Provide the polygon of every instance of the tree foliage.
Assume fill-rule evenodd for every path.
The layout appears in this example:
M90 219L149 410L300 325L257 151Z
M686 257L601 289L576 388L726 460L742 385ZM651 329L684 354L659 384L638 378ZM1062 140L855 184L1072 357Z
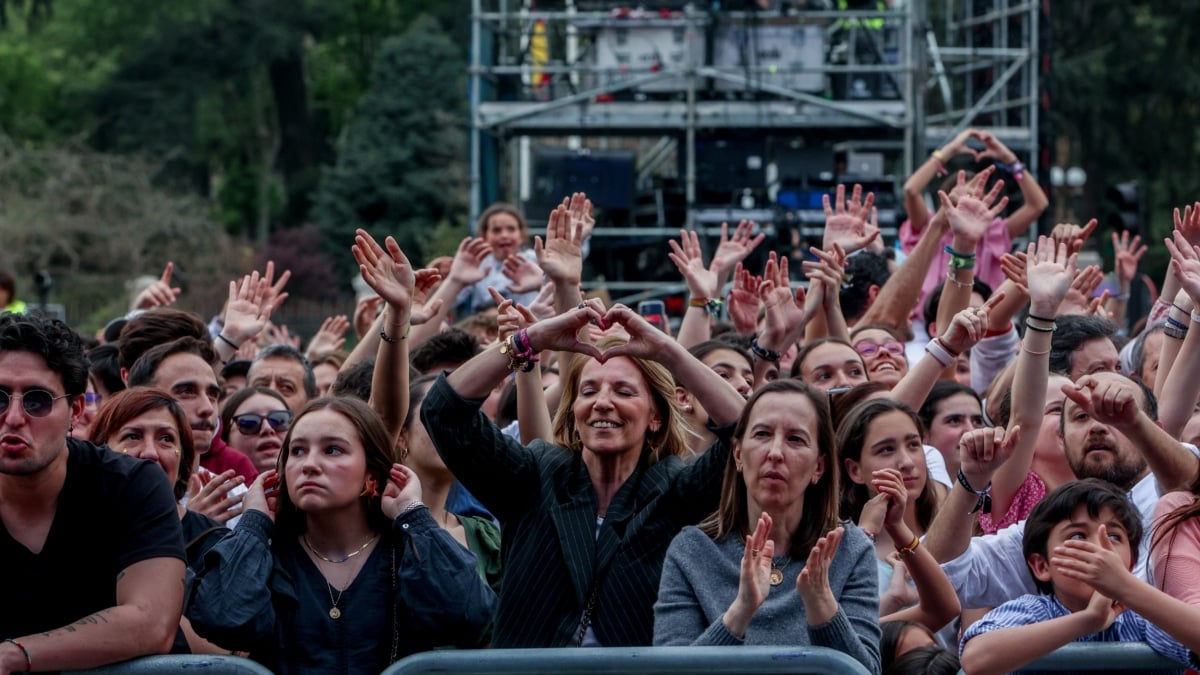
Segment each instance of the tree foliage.
M439 222L460 220L465 216L466 184L460 161L465 155L464 59L461 52L431 18L420 18L403 34L384 42L373 67L370 84L338 147L338 163L324 173L316 203L316 216L330 242L352 241L354 229L362 227L378 238L391 234L416 258L428 253L425 244Z

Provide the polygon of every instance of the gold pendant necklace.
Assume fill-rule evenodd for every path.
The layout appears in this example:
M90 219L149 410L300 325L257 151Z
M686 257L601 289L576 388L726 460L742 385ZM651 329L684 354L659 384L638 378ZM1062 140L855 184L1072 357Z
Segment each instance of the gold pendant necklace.
M784 581L784 574L783 570L792 562L790 554L783 557L783 563L777 562L778 558L772 558L772 567L769 578L771 586L778 586Z
M335 600L332 591L332 587L327 581L326 583L327 589L332 605L328 613L331 619L338 620L342 613L340 609L337 606L345 590L345 588L340 589Z

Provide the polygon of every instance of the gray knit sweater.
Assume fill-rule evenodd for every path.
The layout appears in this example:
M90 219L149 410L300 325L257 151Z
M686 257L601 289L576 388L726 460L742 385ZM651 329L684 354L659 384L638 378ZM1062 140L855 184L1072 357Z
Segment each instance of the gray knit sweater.
M871 673L880 673L879 593L874 548L858 527L847 523L845 534L833 561L829 574L830 587L839 604L839 611L828 623L814 627L808 626L804 604L794 582L807 561L802 559L791 562L784 570L785 582L773 588L752 619L744 639L737 638L726 629L722 617L737 595L744 544L735 535L716 542L695 527L685 527L674 539L668 548L655 607L654 644L658 646L681 645L771 645L788 646L807 645L831 648L848 654L863 664Z

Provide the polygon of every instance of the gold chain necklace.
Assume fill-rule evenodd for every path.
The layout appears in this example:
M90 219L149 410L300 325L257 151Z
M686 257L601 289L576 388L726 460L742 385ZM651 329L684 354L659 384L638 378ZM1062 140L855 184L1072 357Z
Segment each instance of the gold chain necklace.
M346 562L363 552L367 548L377 539L379 535L375 535L371 537L358 549L348 554L339 560L331 559L315 549L309 540L306 533L302 537L305 544L310 551L319 558L324 561L333 564L341 564Z

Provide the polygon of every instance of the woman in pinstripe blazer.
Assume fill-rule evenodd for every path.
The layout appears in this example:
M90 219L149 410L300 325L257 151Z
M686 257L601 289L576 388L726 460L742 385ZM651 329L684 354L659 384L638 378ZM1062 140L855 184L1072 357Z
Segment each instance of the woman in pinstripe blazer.
M732 428L745 401L730 384L628 308L617 304L606 313L596 301L538 323L484 352L432 386L422 407L422 421L450 470L501 520L505 576L495 626L494 647L530 647L650 645L652 638L654 602L667 546L683 525L694 524L716 509ZM563 370L563 393L554 422L555 443L536 441L526 447L505 436L478 409L496 383L527 361L522 355L547 350L579 353ZM687 430L674 396L676 383L690 391L708 412L717 443L694 463L685 464ZM602 326L622 325L630 337L594 345L579 341L577 334L593 320Z

